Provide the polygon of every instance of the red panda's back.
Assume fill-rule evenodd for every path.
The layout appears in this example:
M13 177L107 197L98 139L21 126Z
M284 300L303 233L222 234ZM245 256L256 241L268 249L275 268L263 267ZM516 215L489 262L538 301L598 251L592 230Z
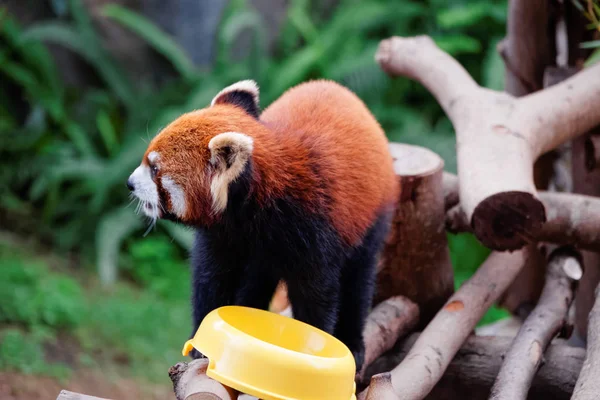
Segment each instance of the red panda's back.
M265 123L277 126L280 136L279 140L298 140L310 150L313 156L318 158L317 162L321 173L329 183L332 206L332 220L337 229L348 242L355 244L374 221L377 213L382 207L395 201L398 188L387 140L381 127L360 99L348 89L332 81L319 80L301 84L289 90L265 110L260 117Z

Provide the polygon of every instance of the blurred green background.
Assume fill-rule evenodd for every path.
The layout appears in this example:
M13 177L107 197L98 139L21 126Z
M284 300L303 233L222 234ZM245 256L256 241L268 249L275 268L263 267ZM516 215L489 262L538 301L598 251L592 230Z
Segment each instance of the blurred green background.
M179 351L190 330L188 255L191 231L164 221L145 236L146 223L130 203L124 181L140 160L149 139L179 114L206 106L220 89L238 80L252 78L261 86L261 105L265 107L290 86L312 78L329 78L348 86L364 100L385 129L390 140L421 145L440 153L448 171L456 172L454 129L433 97L420 85L406 79L389 79L373 60L379 41L392 35L430 34L442 49L456 57L483 87L503 89L504 66L494 47L505 32L507 1L326 0L136 1L4 0L0 8L0 324L0 374L49 376L65 384L83 369L96 371L107 379L126 378L141 387L152 381L168 388L167 367L182 359ZM469 277L489 252L469 235L449 236L457 286ZM483 321L490 322L506 314L493 308Z

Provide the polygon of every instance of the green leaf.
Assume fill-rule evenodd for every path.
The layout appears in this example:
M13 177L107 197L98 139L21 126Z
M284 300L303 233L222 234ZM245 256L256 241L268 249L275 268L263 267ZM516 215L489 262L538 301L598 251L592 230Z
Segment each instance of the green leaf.
M102 8L102 14L118 22L132 31L142 38L156 50L165 57L184 78L188 79L192 78L195 72L194 65L185 52L177 43L164 32L158 28L155 24L146 18L117 4L108 4Z
M100 110L97 115L96 122L97 126L109 155L113 155L116 150L118 146L117 135L110 119L109 115L104 111Z
M100 48L95 41L90 42L86 42L84 36L67 24L60 22L47 22L34 25L27 29L21 38L25 42L30 39L41 40L63 46L77 53L95 68L114 93L122 100L124 104L130 108L137 106L135 100L133 88L123 73L112 61L109 55Z
M446 29L451 29L464 28L480 24L482 19L486 17L493 17L496 21L504 23L506 19L506 12L507 10L505 5L497 5L486 2L472 4L472 3L462 5L439 11L436 17L437 22L440 27Z
M588 67L595 64L600 61L600 48L594 51L586 61L585 63L585 67Z
M580 43L580 48L588 49L591 48L596 48L600 47L600 40L596 40L594 41L589 41Z
M491 42L487 50L483 63L483 80L482 85L487 88L495 90L502 91L504 87L504 71L505 66L501 56L496 49L496 45L501 39L497 38Z
M435 36L433 38L438 47L452 55L455 55L463 53L477 53L481 52L481 44L479 40L469 36L460 34L453 35Z

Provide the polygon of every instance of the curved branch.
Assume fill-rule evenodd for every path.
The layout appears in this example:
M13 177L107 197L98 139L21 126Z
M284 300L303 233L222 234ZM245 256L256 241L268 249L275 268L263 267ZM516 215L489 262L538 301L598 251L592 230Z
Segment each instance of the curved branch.
M505 93L484 89L478 86L457 61L439 49L430 38L421 36L414 38L395 37L382 41L376 56L381 67L391 75L403 75L419 81L431 91L450 118L457 133L457 153L461 203L473 232L484 245L495 250L514 250L534 241L546 219L545 209L537 194L533 178L533 164L539 155L586 131L595 124L600 124L600 115L593 106L600 103L600 63L552 87L518 99Z
M573 300L576 284L583 274L580 262L580 255L569 250L560 248L551 254L547 269L545 285L538 303L536 307L522 325L507 354L491 391L490 400L502 400L525 399L530 389L533 378L541 365L543 355L551 341L566 323L568 311Z
M376 54L375 58L385 72L393 76L402 75L418 81L426 87L435 97L444 110L452 120L461 118L461 111L453 107L458 99L473 91L479 91L479 87L462 65L445 52L438 48L430 37L422 35L410 38L393 37L382 41Z
M581 71L560 83L518 99L518 111L514 118L523 121L524 130L528 130L528 137L533 147L536 156L544 153L600 125L600 113L597 108L600 103L600 64L596 64Z

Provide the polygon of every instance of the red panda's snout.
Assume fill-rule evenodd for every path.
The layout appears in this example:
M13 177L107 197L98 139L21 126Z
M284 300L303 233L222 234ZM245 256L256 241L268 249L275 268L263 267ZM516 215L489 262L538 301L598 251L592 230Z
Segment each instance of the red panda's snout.
M159 187L156 180L159 170L158 162L159 154L155 152L150 152L142 164L137 167L129 177L127 181L127 185L133 197L139 200L138 210L141 211L154 222L163 216L165 208L159 193Z

